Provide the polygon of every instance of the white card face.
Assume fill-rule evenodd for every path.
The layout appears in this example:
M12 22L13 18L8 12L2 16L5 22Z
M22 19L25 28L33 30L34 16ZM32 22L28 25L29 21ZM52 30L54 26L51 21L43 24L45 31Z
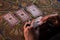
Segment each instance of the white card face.
M22 9L21 9L17 11L16 14L17 15L20 17L23 22L29 20L31 17Z
M40 11L35 5L31 5L31 6L26 7L27 11L28 11L35 17L42 15L41 9Z
M36 17L35 22L40 22L37 24L41 24L41 19L44 17L41 16L37 18Z
M9 14L4 15L3 18L12 26L16 25L19 21L18 20L14 15L7 13Z

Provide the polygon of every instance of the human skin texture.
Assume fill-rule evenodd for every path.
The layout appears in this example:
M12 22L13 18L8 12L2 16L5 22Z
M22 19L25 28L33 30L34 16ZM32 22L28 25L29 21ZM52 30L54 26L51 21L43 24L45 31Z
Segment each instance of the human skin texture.
M25 40L37 40L35 33L35 30L33 28L33 23L34 21L30 22L26 22L24 26L24 34ZM58 14L50 14L52 15L48 15L44 17L41 19L42 23L42 24L48 20L50 18L58 16ZM30 24L30 26L25 26L28 24Z

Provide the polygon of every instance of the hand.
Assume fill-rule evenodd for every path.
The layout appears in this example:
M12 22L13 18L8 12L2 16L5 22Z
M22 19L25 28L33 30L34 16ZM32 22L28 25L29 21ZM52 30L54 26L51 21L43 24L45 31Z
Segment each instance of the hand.
M53 14L45 16L41 19L42 24L46 22L47 20L51 18L56 17L59 15L57 14Z
M24 26L24 34L25 40L36 40L34 39L35 37L35 32L33 28L33 22L29 22L31 21L27 22L26 22ZM30 24L30 26L25 26L28 24Z

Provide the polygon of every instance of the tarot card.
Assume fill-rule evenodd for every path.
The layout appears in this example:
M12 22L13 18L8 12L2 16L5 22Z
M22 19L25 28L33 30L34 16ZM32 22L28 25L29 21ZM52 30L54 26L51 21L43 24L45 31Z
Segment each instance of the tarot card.
M19 23L19 20L12 14L9 13L3 16L3 18L12 26L17 25L15 24Z
M29 12L35 17L42 15L42 11L38 9L35 5L29 5L31 6L27 6L26 8L28 12Z
M24 9L21 9L17 11L16 14L19 18L22 18L20 19L24 22L31 19L31 17L26 13Z

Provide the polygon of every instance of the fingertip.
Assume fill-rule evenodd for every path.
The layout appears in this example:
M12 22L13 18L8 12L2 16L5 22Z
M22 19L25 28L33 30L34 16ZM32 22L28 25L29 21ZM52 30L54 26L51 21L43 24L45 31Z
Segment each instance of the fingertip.
M24 29L31 24L31 21L29 21L25 23L24 28ZM28 24L29 24L29 25L28 26Z
M26 22L24 26L24 30L26 28L27 22Z
M28 26L27 25L27 29L30 30L34 27Z
M32 28L33 26L34 20L32 20L31 25Z
M57 12L56 14L52 14L49 16L58 16Z

